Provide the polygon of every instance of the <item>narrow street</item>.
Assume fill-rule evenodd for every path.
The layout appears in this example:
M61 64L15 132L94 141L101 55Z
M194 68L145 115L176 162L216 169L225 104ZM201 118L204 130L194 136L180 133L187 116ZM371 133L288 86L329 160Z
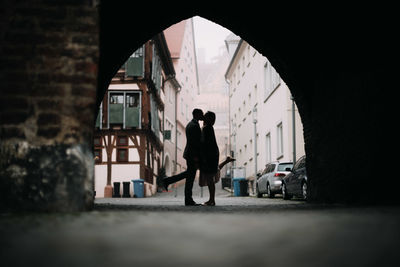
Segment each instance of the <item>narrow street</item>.
M398 260L398 247L400 247L400 211L398 207L352 207L317 205L308 204L300 200L285 201L278 197L274 199L249 197L231 197L228 191L221 190L218 183L217 198L217 207L183 207L182 187L178 189L178 197L174 191L167 193L160 193L151 198L97 199L94 211L89 212L65 214L0 214L1 256L3 266L180 266L389 266L393 266ZM208 193L206 188L202 199L197 184L194 190L194 198L198 203L207 200Z

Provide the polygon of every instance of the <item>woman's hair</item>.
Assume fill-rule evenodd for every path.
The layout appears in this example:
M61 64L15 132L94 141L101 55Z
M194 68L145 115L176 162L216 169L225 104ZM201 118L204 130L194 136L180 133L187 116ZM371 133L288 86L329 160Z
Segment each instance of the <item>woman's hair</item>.
M207 111L204 115L204 121L208 124L212 126L213 125L214 125L216 118L216 117L215 113L211 111Z

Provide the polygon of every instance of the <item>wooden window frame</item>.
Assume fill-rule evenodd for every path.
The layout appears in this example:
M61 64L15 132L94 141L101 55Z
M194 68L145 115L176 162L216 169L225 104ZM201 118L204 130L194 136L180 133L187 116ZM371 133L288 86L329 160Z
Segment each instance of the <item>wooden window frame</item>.
M103 145L103 141L101 136L96 136L95 135L94 140L98 138L100 140L99 144L95 144L95 142L94 142L94 146L97 147L102 147Z
M117 148L116 158L117 162L129 162L129 149L127 148ZM126 152L126 159L124 160L123 161L120 157L120 153L118 153L122 150L125 150Z
M129 146L129 137L126 135L119 135L121 136L117 136L117 145L120 146L127 146L125 147ZM125 138L126 139L126 143L124 144L120 142L121 138Z
M94 149L95 152L98 151L100 152L97 160L95 160L95 164L99 164L102 163L102 148L97 147L97 148Z

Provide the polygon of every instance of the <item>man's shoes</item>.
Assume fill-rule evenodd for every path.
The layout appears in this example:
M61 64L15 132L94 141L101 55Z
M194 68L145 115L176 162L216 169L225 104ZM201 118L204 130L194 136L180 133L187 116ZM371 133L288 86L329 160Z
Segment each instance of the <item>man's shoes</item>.
M199 206L202 204L199 204L193 201L194 202L191 202L185 203L185 206Z

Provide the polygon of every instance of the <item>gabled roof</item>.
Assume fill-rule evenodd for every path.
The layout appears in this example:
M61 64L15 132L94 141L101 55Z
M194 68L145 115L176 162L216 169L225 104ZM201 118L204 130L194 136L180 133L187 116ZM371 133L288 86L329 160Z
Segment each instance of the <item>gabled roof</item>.
M171 56L172 59L179 58L182 46L185 29L186 24L186 20L184 20L171 26L165 30L164 31L165 38L167 42Z
M153 37L153 41L154 41L158 51L158 53L161 59L162 66L164 71L167 76L175 76L175 72L170 53L163 31Z

